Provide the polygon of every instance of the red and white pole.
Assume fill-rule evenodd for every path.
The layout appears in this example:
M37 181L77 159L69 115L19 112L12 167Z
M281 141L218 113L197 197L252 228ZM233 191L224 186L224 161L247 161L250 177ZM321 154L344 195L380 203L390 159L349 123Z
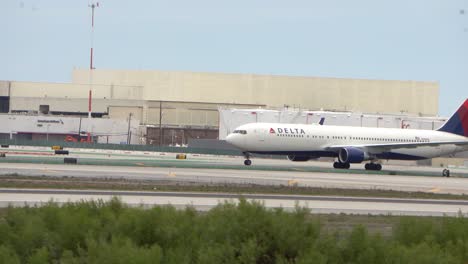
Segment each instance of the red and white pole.
M92 11L91 18L91 39L90 56L90 60L89 81L89 85L88 106L88 125L87 138L87 142L91 142L91 136L90 132L92 113L92 87L93 83L92 76L93 78L92 73L94 69L93 61L93 57L94 27L94 12L96 7L99 7L99 3L92 3L88 6L90 7Z

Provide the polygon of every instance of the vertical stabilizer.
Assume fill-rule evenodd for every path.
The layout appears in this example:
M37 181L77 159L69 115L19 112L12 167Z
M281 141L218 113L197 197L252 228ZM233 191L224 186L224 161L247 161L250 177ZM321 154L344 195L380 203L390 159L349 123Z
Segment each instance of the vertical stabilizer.
M437 130L441 131L455 134L463 136L468 137L468 99L465 100L465 101L460 107L450 118L442 127Z

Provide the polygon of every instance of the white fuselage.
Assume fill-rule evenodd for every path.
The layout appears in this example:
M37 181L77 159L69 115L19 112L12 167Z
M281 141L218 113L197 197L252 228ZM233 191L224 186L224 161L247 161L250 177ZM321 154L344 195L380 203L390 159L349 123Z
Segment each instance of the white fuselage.
M313 156L315 152L319 153L321 152L326 153L329 146L347 146L402 143L414 143L468 141L465 137L445 132L426 130L357 127L314 125L288 124L272 123L251 123L239 127L235 131L245 131L245 133L231 133L225 140L246 152L254 153L277 154L301 154ZM458 146L454 144L430 146L422 146L403 148L395 148L390 151L382 150L384 152L391 152L392 155L384 159L423 159L449 155L458 152L467 150L466 146Z

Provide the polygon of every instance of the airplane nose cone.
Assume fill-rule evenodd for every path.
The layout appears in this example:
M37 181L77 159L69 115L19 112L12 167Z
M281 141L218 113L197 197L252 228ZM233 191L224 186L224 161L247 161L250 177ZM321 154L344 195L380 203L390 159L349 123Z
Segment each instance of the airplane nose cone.
M235 145L233 146L239 147L240 142L239 141L239 137L238 137L239 135L234 134L230 134L226 137L225 141L232 145Z
M226 138L226 140L225 138L226 142L231 143L229 144L233 144L233 140L234 136L233 134L229 134Z

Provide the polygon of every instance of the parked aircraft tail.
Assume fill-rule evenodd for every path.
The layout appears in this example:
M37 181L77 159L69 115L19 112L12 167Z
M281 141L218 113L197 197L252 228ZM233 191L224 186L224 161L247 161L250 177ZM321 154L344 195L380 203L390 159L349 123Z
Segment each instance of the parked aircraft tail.
M319 122L320 125L323 125L325 120L325 117L322 117Z
M442 127L437 130L439 131L447 132L463 136L468 137L468 99L465 100L465 101L460 107L450 118Z

